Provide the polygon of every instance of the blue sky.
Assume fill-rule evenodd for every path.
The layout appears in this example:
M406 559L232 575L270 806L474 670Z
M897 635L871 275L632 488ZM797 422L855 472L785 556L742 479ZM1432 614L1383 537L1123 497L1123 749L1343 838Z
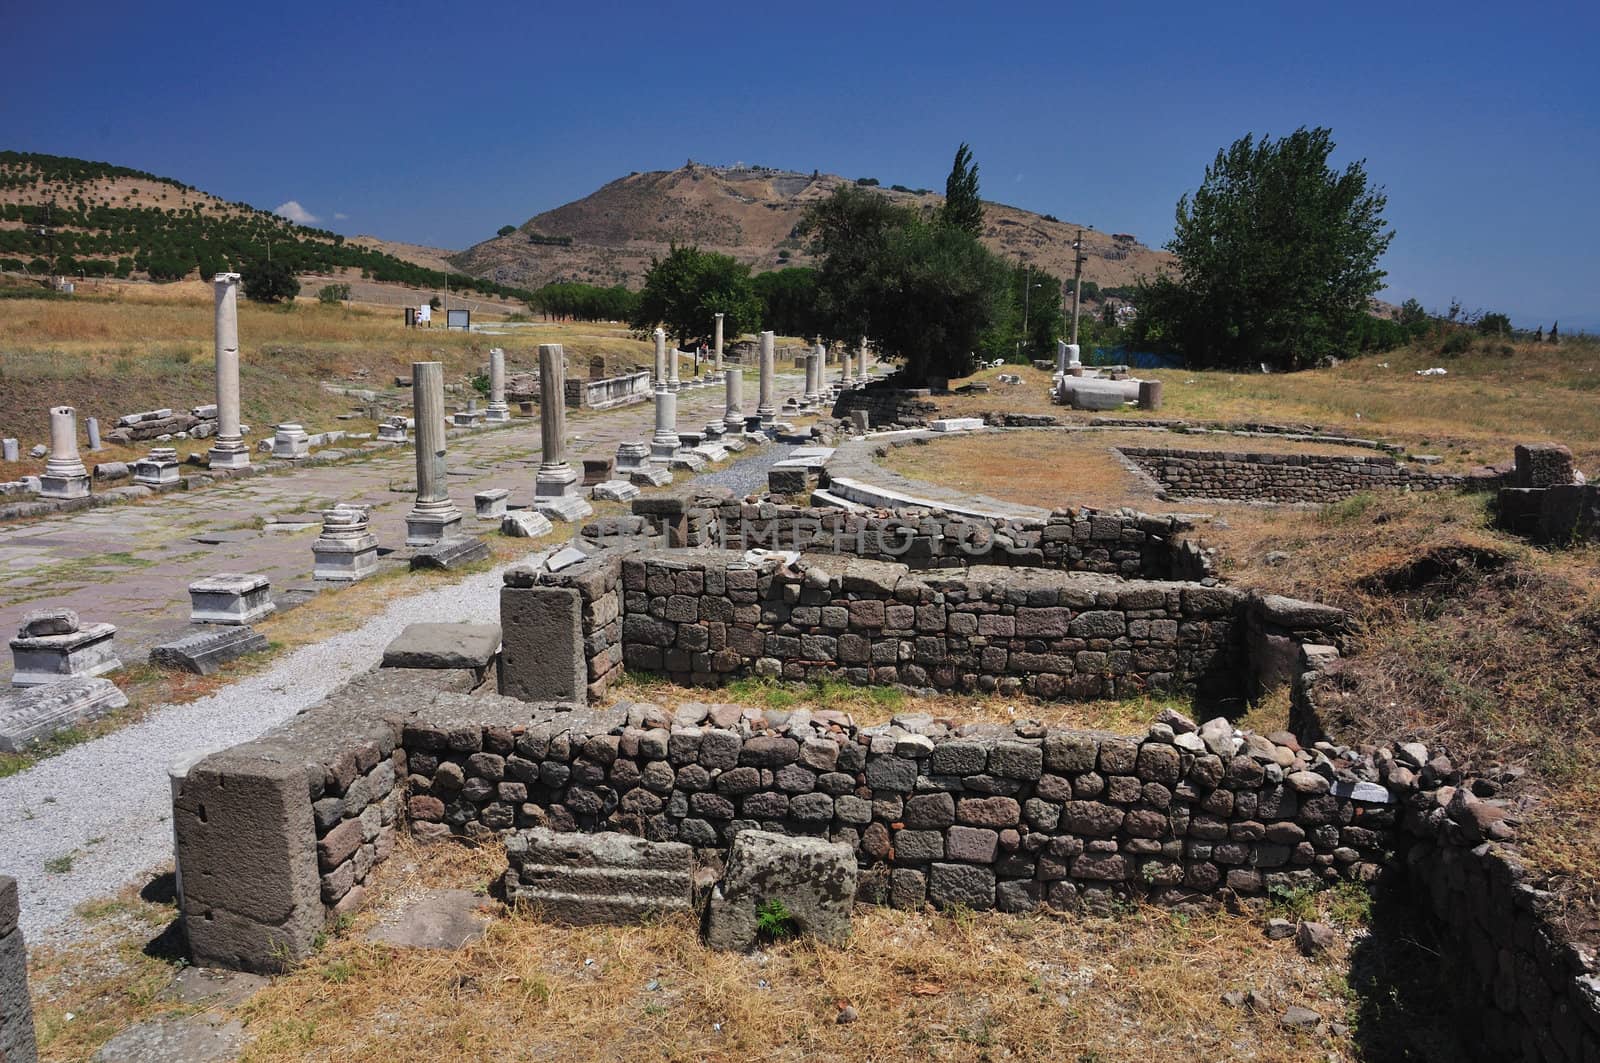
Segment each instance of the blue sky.
M1361 157L1390 197L1389 297L1510 312L1516 324L1600 328L1600 4L1584 4L917 4L715 4L103 3L9 5L0 146L107 160L177 178L229 199L270 208L292 201L333 230L460 248L632 171L735 160L941 189L956 144L973 144L986 197L1163 244L1178 195L1196 186L1217 150L1245 132L1284 134L1303 124L1332 127L1342 162Z

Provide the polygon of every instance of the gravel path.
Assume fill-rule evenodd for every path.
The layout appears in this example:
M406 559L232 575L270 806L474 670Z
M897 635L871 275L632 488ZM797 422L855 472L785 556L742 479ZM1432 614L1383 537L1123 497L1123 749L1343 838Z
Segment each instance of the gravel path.
M767 472L777 462L787 457L795 448L794 444L768 443L756 449L754 455L750 455L749 451L732 465L724 469L698 477L695 482L700 485L729 487L737 497L765 491L767 484Z
M294 652L263 673L241 680L215 695L186 704L159 706L143 721L50 757L23 773L0 780L0 873L17 877L21 898L21 922L32 943L69 936L82 926L73 909L86 900L113 895L141 872L170 863L172 849L168 765L188 750L223 748L249 739L325 697L333 689L376 663L385 644L412 622L497 622L502 567L450 586L403 598L361 627Z

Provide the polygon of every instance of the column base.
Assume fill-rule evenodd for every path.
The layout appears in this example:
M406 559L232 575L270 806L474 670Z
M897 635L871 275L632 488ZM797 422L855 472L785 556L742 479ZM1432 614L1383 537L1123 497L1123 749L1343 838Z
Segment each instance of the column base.
M430 545L458 531L462 521L462 515L452 506L446 511L422 511L414 510L406 516L407 533L406 542L407 547L414 547Z
M90 479L87 475L51 475L47 473L40 477L39 497L49 499L67 500L87 497L91 494Z
M681 441L675 434L673 437L656 440L652 440L650 444L650 456L652 461L661 462L670 461L681 447Z
M250 455L248 449L243 443L239 443L236 450L233 446L225 447L215 446L208 451L208 460L209 468L214 470L247 468L250 464Z
M570 466L563 465L554 467L541 467L536 475L535 488L535 501L550 498L559 498L578 495L578 475Z
M509 408L496 408L492 406L484 412L484 419L486 423L502 423L509 422L511 419Z

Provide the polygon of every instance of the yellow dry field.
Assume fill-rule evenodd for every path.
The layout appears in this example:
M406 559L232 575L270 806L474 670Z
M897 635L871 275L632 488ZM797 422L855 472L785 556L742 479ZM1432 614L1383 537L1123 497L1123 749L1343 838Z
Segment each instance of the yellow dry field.
M1194 502L1159 500L1149 480L1132 471L1113 449L1120 446L1177 448L1242 452L1374 456L1379 451L1331 444L1300 443L1260 436L1194 435L1142 430L1022 431L938 439L890 448L880 463L900 474L967 493L1046 508L1077 506L1112 508L1131 506L1149 512L1193 512Z
M1553 440L1570 445L1581 468L1600 469L1600 341L1571 339L1558 346L1479 340L1468 353L1450 357L1424 345L1356 358L1332 368L1288 374L1256 374L1218 371L1138 370L1135 375L1163 380L1163 408L1157 415L1131 410L1114 416L1236 422L1312 423L1360 436L1401 443L1414 453L1432 453L1466 464L1509 462L1514 443ZM967 379L990 382L991 392L951 396L937 400L953 416L989 411L1047 413L1084 422L1101 414L1071 411L1048 402L1050 374L1027 366L984 370ZM1001 372L1022 375L1024 384L1004 385L995 380ZM1418 369L1445 368L1445 376L1418 377Z
M240 1005L212 1004L214 1018L242 1022L245 1063L316 1060L469 1061L493 1058L571 1060L1054 1060L1144 1063L1152 1059L1216 1059L1314 1063L1372 1058L1362 1046L1438 1034L1413 1015L1414 993L1381 981L1391 949L1416 946L1396 938L1363 890L1353 887L1277 901L1265 911L1237 914L1132 907L1106 915L901 911L858 905L851 939L840 947L786 940L745 956L703 948L692 920L678 917L643 926L568 928L507 911L486 889L506 866L499 848L404 844L376 874L373 903L335 929L314 956ZM133 1022L203 1012L172 997L171 904L130 893L85 911L94 927L89 942L68 952L36 948L31 972L44 1061L78 1060ZM367 930L427 891L443 888L477 890L487 936L456 950L413 950L367 940ZM1333 951L1310 959L1262 933L1267 917L1324 918L1340 931ZM1289 1030L1280 1019L1289 1006L1309 1007L1324 1019L1315 1030ZM1253 1006L1224 1003L1223 993L1260 994Z
M164 407L183 410L215 401L213 296L210 284L194 280L159 285L105 283L73 298L0 298L0 424L28 444L48 438L48 407L74 405L80 418L97 417L106 432L121 414ZM464 384L487 365L490 346L505 348L509 374L535 370L539 343L562 342L571 365L585 367L596 354L617 370L649 363L653 356L650 344L634 339L624 327L604 323L538 322L514 324L500 334L449 332L439 320L433 329L405 329L400 309L360 305L327 307L305 297L290 306L266 306L239 299L243 420L257 427L293 420L315 433L333 428L374 432L373 420L338 420L361 403L326 390L323 384L382 391L409 374L412 361L443 361L446 382ZM124 460L150 444L95 456L97 460ZM489 323L488 315L475 315L474 322ZM13 468L14 475L37 470Z

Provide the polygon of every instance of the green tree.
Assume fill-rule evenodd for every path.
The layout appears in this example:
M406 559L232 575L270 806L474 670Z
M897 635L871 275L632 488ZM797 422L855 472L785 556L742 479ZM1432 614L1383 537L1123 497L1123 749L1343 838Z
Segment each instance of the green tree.
M338 305L349 300L351 293L351 286L346 283L336 283L323 286L318 292L318 300L321 305Z
M1477 326L1479 332L1488 335L1498 335L1505 336L1510 334L1512 329L1511 322L1508 316L1502 313L1485 313L1478 319Z
M817 306L824 336L854 343L861 335L872 338L883 356L900 361L910 382L965 375L973 369L973 358L1008 320L1010 269L966 230L922 219L914 208L894 206L884 195L855 186L844 186L810 210L802 228L810 236L810 249L821 263L817 276Z
M753 278L754 288L763 305L761 320L765 327L788 336L811 336L824 331L824 324L817 307L817 270L807 267L795 267L759 274Z
M241 270L243 287L246 297L256 302L275 303L287 299L292 301L300 292L300 283L295 277L293 269L281 258L272 261L262 260L251 263Z
M940 224L967 232L975 237L983 235L984 213L979 193L979 172L968 144L962 143L956 152L951 172L947 178L945 199L938 216Z
M1329 129L1300 129L1281 139L1244 137L1218 153L1197 191L1178 200L1174 238L1166 245L1177 257L1177 277L1165 275L1140 286L1136 341L1180 350L1193 365L1253 365L1260 361L1286 370L1310 367L1328 355L1347 352L1364 328L1370 300L1386 276L1377 263L1394 236L1382 214L1387 199L1381 188L1370 187L1363 162L1354 162L1339 172L1327 164L1334 146Z
M652 259L635 309L629 320L631 328L643 333L661 324L676 343L689 346L708 341L714 327L714 314L723 312L725 335L737 336L760 325L762 305L752 283L749 267L726 255L705 252L696 247L672 246L665 259Z
M501 227L497 230L497 236L502 237L508 236L517 231L517 227L513 225L508 224Z

